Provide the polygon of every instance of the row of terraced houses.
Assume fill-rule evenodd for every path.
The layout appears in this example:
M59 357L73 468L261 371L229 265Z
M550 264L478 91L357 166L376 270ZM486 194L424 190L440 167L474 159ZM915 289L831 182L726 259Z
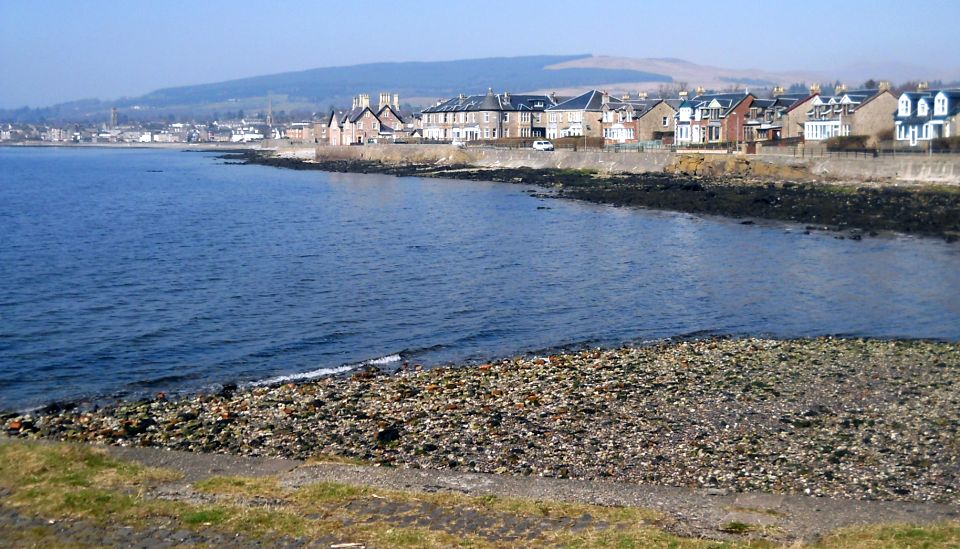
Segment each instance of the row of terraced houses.
M804 93L785 93L783 88L775 88L771 97L760 97L748 92L708 93L700 87L695 93L680 92L676 98L653 98L644 93L617 96L595 89L574 97L561 97L554 94L514 94L493 92L442 99L416 113L402 108L397 94L380 93L378 104L372 105L368 95L357 95L350 110L332 112L311 128L299 128L300 133L310 131L317 142L329 145L343 145L401 141L408 139L461 142L518 138L539 138L594 137L610 144L656 142L686 146L777 141L787 139L817 142L840 136L863 136L870 145L891 137L901 143L915 146L925 141L959 135L960 90L931 90L922 85L917 91L894 95L888 82L881 82L876 88L848 90L842 84L826 94L816 85Z

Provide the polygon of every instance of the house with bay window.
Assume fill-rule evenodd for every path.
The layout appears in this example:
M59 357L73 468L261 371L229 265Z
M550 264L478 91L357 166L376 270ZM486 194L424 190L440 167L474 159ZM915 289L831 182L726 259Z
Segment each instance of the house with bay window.
M686 99L686 93L682 91L680 103L675 114L676 122L675 142L679 145L692 145L743 141L746 136L746 127L751 106L756 99L754 95L747 93L731 93L709 94L702 93L691 99Z
M897 110L894 116L895 132L895 140L913 147L936 139L954 137L958 135L958 123L960 123L960 89L930 90L921 87L918 91L902 93L897 102Z
M609 94L596 90L591 90L585 93L550 106L546 111L547 118L546 135L547 139L554 139L568 137L603 137L602 114L604 105L610 101Z
M878 89L868 89L849 91L843 85L837 86L833 96L818 95L811 101L804 127L804 141L820 141L842 136L865 136L869 138L868 143L876 143L884 133L892 131L894 125L890 113L897 109L898 100L890 91L889 84L884 82Z
M423 110L421 121L424 139L467 141L486 139L544 137L546 130L546 122L545 111L556 103L550 95L516 95L508 93L496 94L491 89L484 95L470 95L460 94L458 97L446 100L438 100L436 104Z
M608 99L601 107L601 127L605 143L634 143L650 141L665 141L672 144L675 124L676 102L659 99L648 99L643 93L637 98L631 98L628 94L618 99Z

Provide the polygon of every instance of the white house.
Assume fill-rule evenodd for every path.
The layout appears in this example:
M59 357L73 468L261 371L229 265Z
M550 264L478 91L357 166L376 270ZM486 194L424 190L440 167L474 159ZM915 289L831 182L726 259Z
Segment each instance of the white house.
M932 140L960 135L958 131L958 122L960 122L960 89L938 90L921 89L916 92L904 92L898 99L897 110L894 116L896 141L908 142L910 146L916 146L921 142L928 142Z

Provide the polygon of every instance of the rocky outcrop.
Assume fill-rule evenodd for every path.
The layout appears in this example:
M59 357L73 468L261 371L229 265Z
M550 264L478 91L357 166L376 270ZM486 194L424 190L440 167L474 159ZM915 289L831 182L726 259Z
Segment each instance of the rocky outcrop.
M664 168L665 172L670 174L690 176L721 177L726 176L749 177L779 180L806 181L817 179L817 177L801 166L778 165L743 156L682 154L677 156L673 163Z

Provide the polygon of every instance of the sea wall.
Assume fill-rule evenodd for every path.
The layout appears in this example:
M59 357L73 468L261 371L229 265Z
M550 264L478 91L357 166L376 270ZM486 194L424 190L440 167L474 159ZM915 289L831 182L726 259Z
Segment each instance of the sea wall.
M563 150L550 152L527 150L510 150L474 148L465 149L443 145L370 145L350 147L320 147L316 149L317 158L324 160L368 160L395 163L411 162L416 163L466 164L480 167L499 168L521 168L588 169L606 173L623 172L645 173L662 171L674 159L673 153L621 153L597 151L569 151Z
M447 165L469 165L489 168L584 169L607 173L627 172L632 173L666 172L690 175L718 176L731 175L774 180L902 183L906 184L929 183L960 186L960 155L858 157L829 157L801 158L789 155L725 155L680 154L669 152L622 152L561 150L552 152L479 148L459 148L447 145L410 145L374 145L345 147L275 146L276 154L288 158L328 160L362 160L395 164L413 163Z

